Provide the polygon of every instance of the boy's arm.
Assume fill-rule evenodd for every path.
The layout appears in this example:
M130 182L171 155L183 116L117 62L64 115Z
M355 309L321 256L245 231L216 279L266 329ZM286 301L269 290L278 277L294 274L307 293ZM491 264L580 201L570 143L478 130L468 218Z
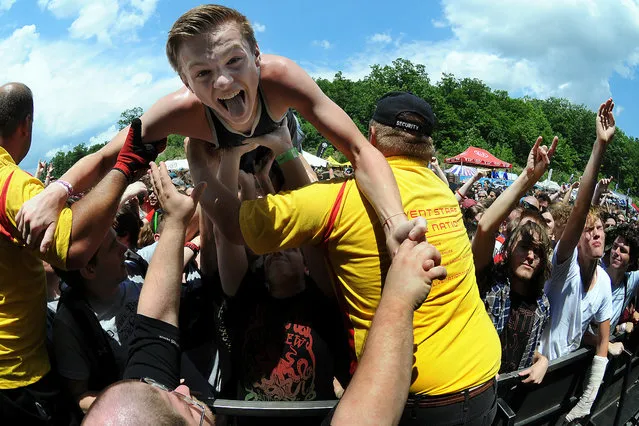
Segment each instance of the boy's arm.
M424 233L418 236L410 232L412 228L406 225L407 219L404 213L398 187L391 169L383 155L369 143L346 113L326 95L322 91L309 75L290 59L280 58L280 63L275 66L270 79L276 83L290 106L298 111L325 137L341 152L345 155L354 167L358 186L375 210L380 221L383 225L389 251L392 255L406 236L413 238L424 238Z
M188 89L184 88L158 100L141 118L143 123L141 133L143 140L150 141L159 141L173 133L197 136L207 140L212 138L202 111L202 105L188 96ZM65 187L59 184L51 184L38 195L24 204L19 213L23 225L19 228L20 232L26 231L30 238L28 246L38 248L43 252L50 245L59 215L65 205L68 195ZM82 158L59 179L70 184L75 193L82 193L92 188L106 175L113 166L130 130L130 126L123 129L106 145L98 151Z
M597 134L597 138L594 144L590 158L585 169L584 174L581 180L580 187L574 207L570 215L560 241L556 256L558 265L569 259L578 243L584 228L585 223L591 203L597 176L603 157L604 152L613 139L615 130L615 121L612 111L614 107L614 102L610 99L601 105L598 112L596 126Z

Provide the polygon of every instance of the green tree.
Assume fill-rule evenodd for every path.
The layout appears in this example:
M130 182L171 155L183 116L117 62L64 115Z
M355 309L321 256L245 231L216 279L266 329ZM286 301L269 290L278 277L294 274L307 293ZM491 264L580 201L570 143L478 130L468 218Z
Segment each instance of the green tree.
M120 114L120 118L117 123L119 130L121 130L128 126L133 120L133 119L141 117L144 111L141 107L134 107L124 111Z

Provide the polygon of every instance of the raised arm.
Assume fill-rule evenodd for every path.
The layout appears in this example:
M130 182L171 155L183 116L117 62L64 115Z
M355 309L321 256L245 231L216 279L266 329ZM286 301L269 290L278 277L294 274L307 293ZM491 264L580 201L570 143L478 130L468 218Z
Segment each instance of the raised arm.
M165 322L177 327L178 323L180 296L183 267L183 244L185 237L186 228L195 211L199 199L205 187L202 183L198 184L191 195L187 196L179 193L172 183L165 165L162 161L159 168L151 162L151 181L165 216L165 225L156 250L151 260L138 303L138 314Z
M268 134L250 139L251 142L268 147L273 153L275 161L277 162L284 176L284 190L290 190L302 187L312 182L305 166L305 161L302 155L293 146L287 124L286 117L278 129ZM264 170L267 178L268 176L268 170ZM266 181L266 179L261 180Z
M580 239L591 203L598 172L600 168L604 152L613 139L615 131L615 120L612 111L614 107L614 102L610 99L600 106L596 121L596 126L597 138L593 146L592 152L584 172L575 204L560 240L557 252L557 263L560 264L570 258Z
M610 178L603 178L599 180L595 188L594 194L592 200L592 205L601 205L603 200L602 197L608 189L609 185L613 179L612 175Z
M571 200L572 192L572 191L576 189L578 190L580 183L581 182L577 181L571 184L565 194L562 202L565 204L569 204Z
M345 155L354 167L358 186L375 210L380 221L384 226L388 246L392 254L411 229L401 225L407 222L396 181L388 163L382 154L368 142L353 122L341 108L325 95L309 75L291 60L280 58L279 63L270 79L286 97L290 106L296 109L304 117L341 152Z
M218 272L217 246L215 242L214 225L206 213L202 212L199 216L200 238L200 262L199 267L204 276L212 276Z
M248 269L248 261L244 244L235 244L228 240L220 228L222 225L218 224L215 228L215 237L219 267L219 272L222 289L227 296L234 296L237 292L244 277ZM218 173L218 177L221 183L230 191L237 193L240 159L243 154L250 151L257 146L251 143L250 145L237 147L224 150L222 156Z
M204 139L211 138L201 104L188 95L188 90L184 88L158 100L141 118L143 123L141 134L144 141L160 141L172 133L196 136ZM19 213L22 218L19 230L29 235L29 248L39 248L44 253L52 241L52 236L57 224L58 217L65 205L68 195L66 188L60 184L52 184L39 194L24 204ZM82 193L95 186L113 167L129 133L131 127L126 127L119 132L108 144L95 153L85 156L70 168L58 181L69 183L75 193Z
M217 228L222 231L229 242L239 245L245 245L239 222L239 214L241 203L237 195L237 191L231 191L220 181L211 167L211 163L219 153L212 145L202 140L186 138L185 143L186 153L192 176L194 181L207 183L207 187L200 201L203 210L214 222Z
M445 174L441 168L437 159L435 156L433 156L430 163L432 169L435 174L444 182L448 184L448 181Z
M413 361L413 312L425 301L434 280L446 278L446 269L440 265L441 256L435 247L425 242L417 244L407 240L401 245L388 273L380 302L373 319L372 325L367 337L363 354L355 374L339 403L332 419L331 425L386 425L397 424L400 420L409 391Z
M553 156L557 146L558 138L554 137L550 150L545 146L540 146L543 139L540 135L536 141L529 154L526 167L511 186L504 191L483 214L479 222L477 231L472 242L472 247L476 271L480 272L487 266L492 263L495 240L495 235L500 225L508 215L517 202L541 177L545 172Z
M126 188L135 175L147 169L148 163L156 158L157 150L151 144L143 145L139 135L140 121L137 120L117 158L117 164L97 186L82 199L71 206L72 219L71 238L67 256L67 262L66 267L70 269L79 269L85 265L93 255L103 240L106 233L111 226L113 219L118 208L120 199ZM50 240L53 241L55 227L51 230L46 230L50 235ZM20 228L20 221L25 219L23 215L18 220L18 228ZM29 229L22 223L22 229ZM31 236L25 233L25 240Z
M470 188L473 184L481 179L485 175L481 172L477 172L477 173L465 182L460 188L455 191L455 196L458 202L461 203L466 194Z

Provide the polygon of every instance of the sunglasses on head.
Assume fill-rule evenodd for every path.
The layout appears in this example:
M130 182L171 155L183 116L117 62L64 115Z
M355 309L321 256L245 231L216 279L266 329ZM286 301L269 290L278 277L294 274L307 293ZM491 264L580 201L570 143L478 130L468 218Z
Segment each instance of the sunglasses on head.
M523 201L519 204L526 209L532 210L535 211L539 211L539 208L536 206L526 201Z

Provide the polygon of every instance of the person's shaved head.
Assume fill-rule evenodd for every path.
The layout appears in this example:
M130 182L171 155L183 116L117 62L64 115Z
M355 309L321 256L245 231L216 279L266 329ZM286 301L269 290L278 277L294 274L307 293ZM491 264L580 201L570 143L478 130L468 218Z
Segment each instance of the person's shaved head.
M84 418L83 424L88 425L124 426L133 425L147 426L166 425L186 426L190 423L176 411L161 395L162 391L142 382L131 380L125 380L114 384L106 388L94 402Z
M20 124L29 116L33 116L34 109L32 92L27 86L21 83L13 82L0 86L0 137L5 138L11 137L15 132Z

